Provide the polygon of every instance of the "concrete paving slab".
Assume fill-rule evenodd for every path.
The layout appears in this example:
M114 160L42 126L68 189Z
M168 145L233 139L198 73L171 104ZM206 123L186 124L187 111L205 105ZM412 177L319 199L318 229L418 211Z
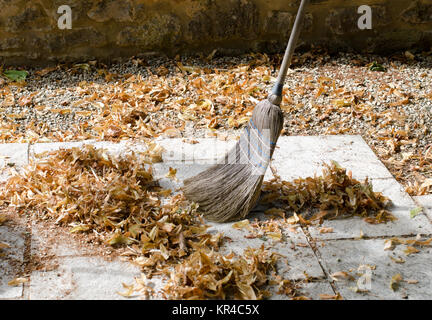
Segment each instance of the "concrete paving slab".
M323 163L330 163L331 160L335 160L343 167L352 171L354 179L363 179L367 177L380 178L392 178L391 174L383 164L379 160L374 153L360 136L343 135L341 136L295 136L281 137L278 142L273 158L273 164L278 168L278 174L285 180L292 180L299 177L313 176L315 173L319 175L322 173Z
M423 207L423 212L427 215L431 222L432 222L432 194L429 195L419 196L414 197L414 199L419 206Z
M312 282L306 282L301 284L300 294L313 300L320 300L322 295L327 295L331 296L335 294L329 282L325 281L316 281ZM276 292L270 291L274 294L270 298L270 300L285 300L288 298L284 295L275 293Z
M71 235L63 234L65 233L55 231L53 226L47 228L46 224L42 224L38 222L32 221L32 229L31 248L30 248L32 256L37 256L43 260L48 256L52 257L53 256L59 257L74 256L87 255L92 253L87 248L82 246L76 241L70 239Z
M25 143L12 143L10 144L0 144L0 182L6 181L13 173L20 170L20 168L28 163L29 155L29 144Z
M216 138L209 138L197 139L198 143L194 144L183 142L183 139L177 138L173 139L159 139L155 141L166 150L163 154L163 162L171 164L175 163L196 164L214 164L228 152L235 144L236 140L223 141Z
M29 145L26 143L11 143L9 144L0 144L0 168L15 166L22 166L28 163L28 155Z
M33 158L38 154L45 152L49 152L54 151L61 149L67 149L76 147L80 147L86 144L92 144L98 143L94 140L87 140L87 141L65 142L56 142L42 143L38 143L30 145L29 150L29 158Z
M23 284L16 286L9 286L8 282L12 280L18 276L22 276L24 269L25 238L24 231L25 233L25 228L14 225L12 227L8 221L5 224L0 226L0 243L7 244L9 248L0 249L0 299L20 299L23 295Z
M389 210L397 219L396 221L373 225L366 222L361 217L352 217L344 219L324 220L323 225L308 227L311 236L316 239L351 239L359 237L361 232L367 237L390 236L406 236L420 234L432 234L432 226L424 214L420 214L413 218L410 218L410 210L417 206L408 194L406 194L401 185L393 179L371 179L374 191L381 192L392 200L394 205ZM320 233L319 230L323 227L333 228L333 233Z
M407 256L403 251L406 250L406 245L399 245L393 250L384 250L384 239L371 239L369 240L340 240L326 241L323 246L317 246L319 251L326 271L341 281L335 281L335 285L344 299L431 299L432 287L432 270L429 265L432 260L432 247L417 247L421 252ZM390 287L391 280L397 273L403 277L399 289L394 291ZM353 282L334 275L339 272L347 272L355 278ZM356 292L356 287L365 292Z
M53 299L68 300L119 300L126 299L117 293L119 292L126 292L121 283L132 284L134 277L138 277L140 273L138 268L129 263L116 260L108 262L99 257L68 257L58 259L59 266L56 270L46 271L36 271L32 273L29 291L29 298L32 300L49 300Z

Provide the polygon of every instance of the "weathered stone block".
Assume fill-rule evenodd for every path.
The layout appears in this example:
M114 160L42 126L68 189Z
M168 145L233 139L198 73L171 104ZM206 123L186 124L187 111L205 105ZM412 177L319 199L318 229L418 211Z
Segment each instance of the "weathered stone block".
M200 41L209 39L218 40L240 37L244 39L254 38L258 34L259 16L258 9L254 2L234 0L228 5L218 2L212 3L202 11L197 13L193 16L188 24L186 33L186 37L191 40L196 40Z
M133 4L128 0L97 0L94 4L91 10L87 13L88 17L97 22L106 22L112 19L119 22L128 22L133 21L135 12Z
M425 4L420 1L413 1L408 8L403 11L401 15L402 19L406 22L413 23L413 24L432 23L432 4Z
M27 31L48 31L52 29L52 25L53 21L47 15L44 10L39 4L30 3L23 7L16 15L11 15L7 21L6 30L10 32Z
M120 32L117 37L116 44L120 46L141 46L147 48L163 48L172 46L180 37L180 26L179 19L174 15L157 15L143 24L135 27L127 27Z

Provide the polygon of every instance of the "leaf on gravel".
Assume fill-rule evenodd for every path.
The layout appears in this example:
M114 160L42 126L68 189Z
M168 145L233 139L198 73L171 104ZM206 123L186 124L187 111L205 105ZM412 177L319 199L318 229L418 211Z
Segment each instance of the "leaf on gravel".
M29 73L27 71L13 70L7 70L3 72L3 74L4 76L13 81L19 82L24 81L25 81Z
M44 76L58 69L58 67L48 67L46 68L45 68L41 70L35 72L36 75L40 76Z
M410 210L410 217L411 219L418 215L418 214L422 212L423 208L421 207L417 207L415 208Z
M27 96L22 96L18 101L18 105L22 107L31 105L33 99L33 95L25 95Z
M430 187L432 186L432 178L430 178L426 179L420 186L420 189L425 189L425 190Z
M0 249L3 249L10 248L10 245L6 243L0 242Z
M390 287L393 291L397 291L399 289L400 283L403 279L401 275L399 274L395 274L391 279L390 283Z
M372 71L376 71L385 72L387 69L382 65L375 61L369 65L369 70Z
M415 58L414 54L413 54L409 51L405 51L404 55L405 55L406 58L410 60L414 60Z
M7 221L8 219L7 215L3 214L0 214L0 226L4 224L3 223Z

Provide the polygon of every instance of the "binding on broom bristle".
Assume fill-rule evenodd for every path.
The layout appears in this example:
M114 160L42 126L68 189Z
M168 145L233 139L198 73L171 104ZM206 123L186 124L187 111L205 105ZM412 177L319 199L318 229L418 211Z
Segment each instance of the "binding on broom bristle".
M183 190L186 198L199 204L199 209L208 220L220 222L244 218L254 206L259 197L265 171L273 154L275 146L283 125L283 115L279 106L280 98L273 95L257 104L253 112L252 117L236 145L226 154L222 164L218 163L194 177L185 180Z

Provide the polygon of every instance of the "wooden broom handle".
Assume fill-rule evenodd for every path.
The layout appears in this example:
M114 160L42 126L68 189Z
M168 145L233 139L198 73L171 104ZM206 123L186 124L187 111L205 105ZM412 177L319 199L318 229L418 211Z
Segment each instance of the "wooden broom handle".
M294 51L300 32L306 4L308 3L308 0L301 0L301 1L290 37L284 56L280 69L276 82L273 87L272 92L275 96L282 97L282 91L287 72L291 62Z

